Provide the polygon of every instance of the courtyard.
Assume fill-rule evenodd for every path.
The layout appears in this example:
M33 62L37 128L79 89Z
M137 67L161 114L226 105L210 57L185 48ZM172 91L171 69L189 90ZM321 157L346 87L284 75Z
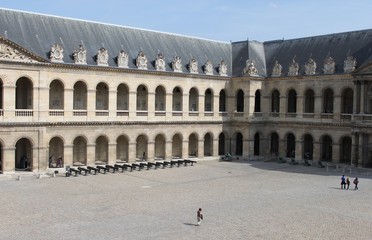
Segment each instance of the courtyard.
M193 166L92 175L66 178L60 173L55 178L45 177L40 179L25 176L19 181L4 175L0 176L0 202L1 206L0 239L100 239L239 239L370 239L372 235L372 175L367 172L345 172L341 170L302 166L259 161L243 162L223 162L211 160L199 162ZM359 190L355 191L352 183L350 190L340 190L340 178L343 173L352 179L356 176L360 179ZM204 220L200 226L196 226L196 212L199 207L203 209Z

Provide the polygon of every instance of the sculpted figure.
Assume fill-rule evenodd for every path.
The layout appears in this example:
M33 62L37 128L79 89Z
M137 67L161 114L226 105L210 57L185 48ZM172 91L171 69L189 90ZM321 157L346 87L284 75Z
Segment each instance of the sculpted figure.
M221 61L218 68L220 76L227 76L227 64L223 61L225 60L221 60Z
M108 58L109 58L108 54L108 50L102 47L97 53L97 65L102 66L108 66Z
M121 50L118 55L117 57L117 61L118 67L127 68L128 68L129 58L128 54L123 50Z
M159 53L156 57L155 66L157 71L165 71L165 61L164 57L162 53Z
M296 59L293 59L291 64L289 65L288 76L297 76L298 74L299 68L299 64L294 60Z
M305 74L308 75L314 75L316 72L316 62L311 58L309 58L307 63L305 65Z
M57 43L58 44L54 44L51 48L50 53L50 60L53 62L63 62L63 57L64 57L63 53L63 49L62 46Z
M272 72L272 76L275 77L280 76L282 72L282 68L281 63L280 65L276 59Z
M182 64L181 57L179 56L175 56L173 60L172 61L172 68L174 72L182 72Z
M84 47L82 46L84 45L79 45L79 48L74 51L73 54L74 60L76 64L86 64L86 51Z
M140 51L138 55L136 60L136 64L138 69L142 69L147 70L147 63L148 61L146 56L143 51Z
M198 73L198 63L197 61L194 57L190 60L189 65L189 69L190 73Z
M330 57L330 56L326 58L324 62L324 66L323 70L324 74L333 74L335 71L335 62L332 57Z
M213 66L211 61L209 60L207 60L206 64L205 62L204 70L205 74L209 75L213 75Z
M248 60L250 59L246 60L246 66L243 71L243 75L256 76L258 76L258 72L254 65L255 65L255 61L253 60Z
M351 56L348 56L344 61L344 73L349 73L355 70L357 62L356 59Z

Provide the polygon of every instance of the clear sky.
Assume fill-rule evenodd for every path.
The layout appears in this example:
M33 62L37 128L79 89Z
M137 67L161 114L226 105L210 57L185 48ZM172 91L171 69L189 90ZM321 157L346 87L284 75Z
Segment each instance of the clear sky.
M239 0L186 0L182 1L172 0L144 0L140 1L130 0L0 0L0 7L59 16L140 28L216 40L228 42L233 41L251 40L266 41L280 39L289 39L351 31L367 29L372 28L372 0L366 0Z

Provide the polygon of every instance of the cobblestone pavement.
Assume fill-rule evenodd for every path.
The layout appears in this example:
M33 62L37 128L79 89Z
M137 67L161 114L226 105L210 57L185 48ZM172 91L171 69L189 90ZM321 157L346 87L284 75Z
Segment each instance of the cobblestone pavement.
M12 240L35 239L98 239L126 239L130 240L143 239L302 239L372 239L372 179L370 175L360 176L359 190L340 190L340 173L318 168L275 163L251 162L231 162L203 161L193 166L106 174L72 177L67 178L61 175L54 178L24 178L20 181L8 178L0 182L0 203L1 207L0 232L0 239ZM196 212L199 207L203 208L204 220L200 226L196 226ZM352 179L355 174L348 174Z

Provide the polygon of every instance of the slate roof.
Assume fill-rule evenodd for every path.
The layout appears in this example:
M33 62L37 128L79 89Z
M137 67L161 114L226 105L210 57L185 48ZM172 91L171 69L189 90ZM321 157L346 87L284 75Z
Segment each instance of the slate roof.
M166 33L152 31L73 19L44 15L20 11L5 9L0 9L0 35L21 46L49 61L49 57L51 46L57 43L63 46L64 52L64 63L69 64L74 64L72 54L82 43L87 52L87 65L96 65L95 58L99 49L103 47L108 50L109 56L108 66L113 67L117 67L115 59L120 51L123 50L129 54L129 68L137 69L135 60L139 52L143 51L148 58L148 70L155 70L155 60L158 53L162 53L167 63L166 68L167 71L173 71L170 64L176 55L181 57L183 66L183 72L188 73L187 67L189 60L193 57L198 61L199 73L204 75L203 68L208 59L212 62L214 70L214 75L219 75L217 68L221 60L224 60L228 67L227 74L231 76L231 44L227 43Z
M228 68L227 72L228 76L242 76L248 59L254 60L259 77L270 77L276 60L282 65L282 76L288 76L288 68L293 59L300 65L299 75L304 75L304 66L310 57L317 63L316 75L323 74L324 59L329 56L333 58L336 64L335 74L343 74L344 61L348 55L356 58L358 69L372 62L372 29L287 40L281 40L261 42L247 40L238 42L229 43L140 29L59 17L38 14L6 9L0 9L0 35L23 47L48 61L51 46L57 43L63 46L65 55L64 64L75 64L72 55L81 43L87 51L87 64L96 66L95 57L99 49L103 47L109 51L109 67L118 67L114 59L122 49L129 54L129 68L136 69L135 59L141 50L145 53L149 61L148 70L155 70L155 62L156 56L160 51L164 56L167 63L165 71L173 71L170 64L175 56L181 56L184 73L188 73L187 65L193 56L198 62L199 74L203 74L203 67L208 59L212 62L214 69L214 75L218 75L217 68L221 60L224 60Z

